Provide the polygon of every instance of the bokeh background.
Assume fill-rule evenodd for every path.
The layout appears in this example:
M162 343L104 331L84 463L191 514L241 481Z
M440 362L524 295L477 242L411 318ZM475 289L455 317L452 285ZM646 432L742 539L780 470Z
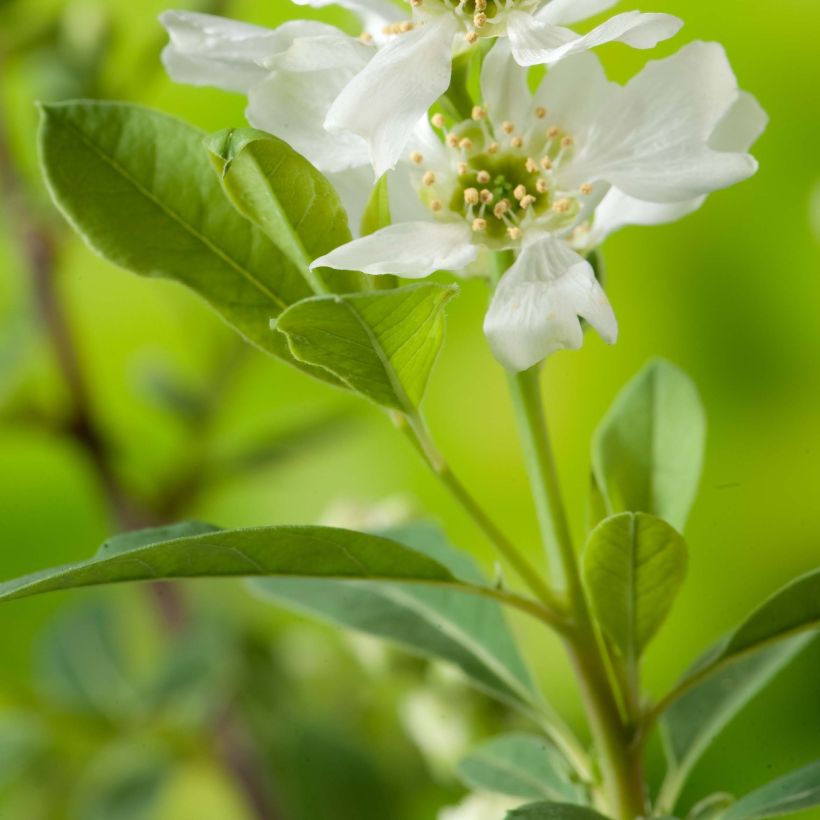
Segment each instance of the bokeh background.
M0 229L0 578L89 556L106 536L126 524L193 516L226 526L325 521L373 521L403 514L442 520L451 539L493 568L490 546L445 495L380 412L250 351L194 297L170 284L142 280L100 261L64 226L47 201L36 167L36 100L93 97L138 101L214 130L243 122L243 99L216 91L173 86L160 69L160 0L0 0L0 104L3 195ZM518 722L437 668L252 600L235 582L199 582L172 589L114 589L5 604L0 610L0 817L11 820L259 817L254 801L271 800L271 815L286 820L425 820L462 795L447 762L470 742ZM610 349L591 336L582 352L557 354L548 364L545 388L561 470L578 535L583 531L590 434L619 388L652 356L665 355L692 375L701 390L711 426L702 492L687 530L692 566L679 604L647 658L647 686L660 695L700 651L784 581L817 565L820 557L820 150L819 4L814 0L658 0L645 9L680 14L687 26L664 55L691 38L723 41L742 85L757 95L772 120L755 150L762 169L752 181L713 196L699 213L676 225L625 230L606 245L608 288L621 322L621 339ZM432 428L458 471L509 532L537 552L537 534L502 374L490 358L479 327L486 297L480 283L467 283L449 311L448 340L425 405ZM741 793L820 754L820 648L810 649L720 737L699 766L683 804L718 789ZM582 720L571 678L557 646L517 619L514 624L547 691L575 723ZM353 18L340 11L306 12L282 0L231 0L184 5L273 27L289 17L312 16L357 30ZM84 406L99 432L125 496L113 500L76 423L77 382L65 379L66 338L75 352ZM600 51L614 78L626 80L647 55L611 45Z

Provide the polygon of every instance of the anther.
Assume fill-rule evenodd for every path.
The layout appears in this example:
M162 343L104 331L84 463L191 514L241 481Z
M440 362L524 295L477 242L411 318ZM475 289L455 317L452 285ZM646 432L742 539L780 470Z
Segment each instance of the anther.
M491 179L491 175L485 170L481 170L477 172L476 178L478 183L484 185L488 184Z
M549 184L544 178L539 178L536 182L536 188L537 192L542 194L549 191Z
M536 173L538 169L536 162L531 158L527 158L525 165L526 169L529 173Z
M473 147L473 142L468 138L466 137L461 139L458 143L459 148L466 151L470 151Z
M453 148L458 147L459 143L459 138L457 134L451 132L447 134L446 138L446 142L448 146L453 147Z
M487 15L483 12L479 12L474 15L473 20L474 25L478 28L481 28L485 26L487 22Z
M482 203L487 204L492 203L494 199L494 195L490 190L486 189L482 189L479 194L480 199Z
M516 136L511 139L511 146L515 149L521 149L524 144L523 138Z
M565 148L571 147L574 143L573 137L569 136L565 136L561 141L561 146Z
M589 183L585 183L580 186L579 190L582 195L589 196L593 191L593 185Z
M535 203L536 200L534 196L528 194L521 198L520 203L520 207L525 210Z
M509 210L510 204L507 199L501 199L495 206L493 211L494 215L497 219L501 219L505 213Z
M487 221L483 218L475 218L472 223L472 231L477 232L485 231L487 228Z
M430 202L430 207L433 212L439 212L444 208L442 201L437 199Z
M503 132L508 135L512 134L515 130L515 126L513 122L509 121L503 121L501 127Z
M478 121L485 119L486 115L486 110L481 106L476 105L472 109L471 116L473 120Z
M429 187L435 184L436 180L436 174L432 171L428 171L423 175L422 181L425 186Z
M478 189L474 188L468 188L464 190L464 200L466 204L473 205L478 204L479 200L479 193Z
M500 147L498 142L492 142L487 148L487 152L492 155L496 154Z
M541 169L548 171L552 169L553 165L551 158L545 155L540 161Z
M444 127L445 123L445 119L442 113L435 113L431 119L432 125L435 127L440 129Z
M476 11L481 12L485 11L487 7L487 0L475 0L475 7Z
M527 189L523 184L519 184L514 190L513 194L516 199L520 201L528 194Z
M544 119L548 113L546 108L542 106L538 106L535 110L535 116L539 119Z
M413 151L410 155L410 160L415 164L420 165L423 161L423 155L418 151Z
M463 162L459 162L457 166L457 171L460 176L468 175L469 171L469 167L467 163Z
M465 34L465 40L471 45L476 43L479 38L477 32L473 31L470 31Z
M507 232L510 237L515 240L521 239L523 235L523 232L521 228L515 226L511 226L507 228Z
M570 209L572 204L570 199L566 198L562 198L553 203L552 209L555 213L562 214L567 213Z
M560 129L556 126L552 126L545 132L548 139L553 139L559 135Z
M365 44L371 44L374 40L374 36L369 32L365 31L360 34L358 39Z

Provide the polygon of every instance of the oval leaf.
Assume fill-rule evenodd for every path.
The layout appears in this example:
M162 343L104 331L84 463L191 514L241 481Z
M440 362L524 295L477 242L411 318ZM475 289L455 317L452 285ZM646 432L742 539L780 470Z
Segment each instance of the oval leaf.
M113 583L163 579L209 577L244 577L276 575L372 579L418 582L455 582L451 572L429 557L382 537L326 527L284 526L214 532L165 540L168 528L143 531L133 545L124 545L121 539L107 542L92 560L46 570L0 584L0 601L21 598L53 591Z
M791 814L820 804L820 760L801 769L773 781L739 800L722 816L724 820L754 820Z
M470 788L495 792L528 800L555 800L584 805L588 802L584 789L577 783L573 782L571 769L563 757L547 739L535 735L523 734L510 734L494 738L480 745L459 763L458 772L463 782Z
M594 436L592 458L593 476L604 499L608 515L623 511L650 513L667 521L682 532L697 491L703 460L706 427L705 416L696 388L684 373L667 361L657 360L648 364L627 386L617 398Z
M388 583L362 583L344 580L275 578L253 582L253 588L275 602L341 626L354 629L391 641L419 654L435 657L456 666L480 689L504 701L531 704L538 701L537 690L517 648L500 606L495 601L464 594L456 588L435 589ZM470 555L451 546L438 529L426 524L387 531L384 535L427 556L449 570L457 580L476 586L486 586L486 580Z
M669 611L686 572L687 552L683 538L666 522L644 513L623 513L604 520L590 535L583 557L583 574L593 611L604 632L625 659L634 662L660 627Z
M567 803L545 802L538 802L519 807L507 813L505 820L605 820L604 816L590 808Z
M444 306L458 292L456 287L433 284L417 284L395 290L338 296L314 297L303 301L284 312L275 323L275 328L286 335L293 355L305 363L323 367L352 388L378 404L412 415L420 402L432 368L444 339Z
M361 290L365 283L362 274L339 271L311 272L310 262L352 239L347 216L340 199L332 185L311 163L283 141L267 133L249 128L224 130L208 138L206 144L226 195L240 213L264 231L299 270L306 280L312 283L317 292L328 290L339 293Z
M297 267L264 233L239 215L224 196L203 146L203 133L184 122L161 113L133 105L82 101L43 105L40 133L40 155L46 181L55 204L95 252L114 264L144 276L171 279L187 286L206 300L233 327L256 346L320 378L339 384L326 370L309 367L294 359L284 339L269 331L270 318L314 292Z

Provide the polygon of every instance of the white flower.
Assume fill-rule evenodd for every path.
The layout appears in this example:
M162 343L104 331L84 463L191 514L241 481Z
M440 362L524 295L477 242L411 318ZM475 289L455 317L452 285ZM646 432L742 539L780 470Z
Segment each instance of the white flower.
M508 812L520 805L522 801L495 794L482 794L476 793L468 796L459 805L443 809L438 815L438 820L501 820Z
M249 100L246 115L250 124L286 141L328 176L340 194L355 226L366 201L372 177L369 168L369 151L366 142L356 134L330 134L322 127L330 106L349 81L361 71L375 52L375 48L345 34L334 27L317 22L292 21L272 30L215 16L184 11L167 11L159 18L171 38L161 57L172 80L195 85L207 85L245 94ZM378 16L377 9L382 6L389 12L389 4L375 0L347 0L347 5L359 8L368 23L384 25L390 18Z
M421 278L441 268L461 272L484 250L515 250L517 258L498 284L485 321L485 331L497 360L513 372L527 369L558 349L582 346L581 316L610 344L616 340L618 323L590 264L576 250L591 251L595 230L603 237L622 222L659 222L694 209L705 194L743 180L756 172L756 161L745 152L766 121L755 102L739 91L723 49L717 44L693 43L668 59L650 63L624 87L608 82L596 57L580 54L552 68L533 96L527 88L527 74L511 58L509 41L499 41L485 59L481 79L483 102L468 121L448 125L440 114L432 119L443 140L423 118L408 158L389 178L390 185L403 191L413 178L423 207L416 216L394 214L394 225L347 244L314 261L315 266ZM626 197L632 211L612 214L612 202Z
M330 131L355 133L367 140L376 176L394 167L405 148L415 123L449 88L453 51L468 48L483 38L508 37L513 56L519 65L553 64L570 55L610 42L621 42L636 48L650 48L676 34L682 24L679 19L665 14L645 14L635 11L617 15L583 36L565 27L614 6L618 0L411 0L413 20L391 24L385 29L394 36L346 87L329 109L326 125ZM329 0L297 0L314 5L326 5Z

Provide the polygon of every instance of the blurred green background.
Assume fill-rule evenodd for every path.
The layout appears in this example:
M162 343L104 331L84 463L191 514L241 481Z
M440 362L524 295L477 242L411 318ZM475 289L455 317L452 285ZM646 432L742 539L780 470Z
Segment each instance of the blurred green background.
M44 296L36 265L54 272L52 295L65 314L88 390L88 401L130 498L126 516L139 523L174 515L233 525L352 520L397 509L444 521L451 540L493 566L489 545L444 494L381 413L247 349L198 300L171 284L141 280L101 262L64 226L47 201L36 167L36 100L91 97L131 100L169 111L210 130L243 123L243 99L213 90L174 86L158 63L164 35L155 18L167 5L156 0L0 0L0 101L7 166L0 229L0 578L87 556L117 527L92 460L64 429L72 420L70 396L41 319ZM239 583L191 583L180 590L119 589L6 604L0 609L0 817L15 820L42 818L253 818L254 777L269 781L277 815L285 820L425 820L463 794L444 764L464 746L514 719L430 666L251 600ZM772 120L755 150L762 171L749 182L711 197L702 211L677 225L619 233L605 247L609 292L621 322L621 339L610 349L591 334L582 352L557 354L548 364L545 389L566 492L579 536L583 526L590 434L618 389L652 356L666 356L692 375L702 392L711 424L705 478L687 533L692 555L688 584L664 632L647 655L647 685L660 695L701 650L783 582L819 564L820 336L820 115L819 4L814 0L658 0L645 9L681 15L687 28L662 54L693 38L723 41L742 86L757 95ZM457 470L509 532L536 553L538 540L504 382L480 334L485 295L479 282L469 282L449 310L448 339L426 402L430 424ZM817 757L820 750L820 648L806 653L720 737L698 768L684 803L717 789L739 793ZM568 669L557 645L518 620L514 622L546 690L577 724L582 720ZM185 5L272 27L288 17L309 16L357 29L343 12L301 10L282 0L238 0ZM600 52L615 79L626 80L647 55L611 45Z

